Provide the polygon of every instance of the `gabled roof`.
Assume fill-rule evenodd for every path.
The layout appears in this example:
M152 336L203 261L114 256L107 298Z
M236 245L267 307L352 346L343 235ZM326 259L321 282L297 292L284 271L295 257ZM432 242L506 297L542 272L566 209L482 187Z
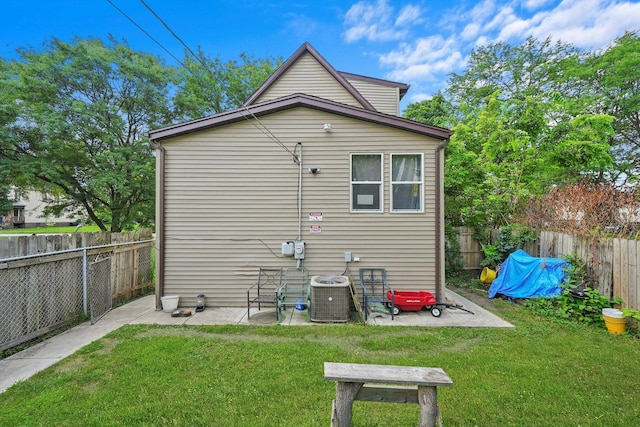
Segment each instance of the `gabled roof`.
M306 42L270 76L250 97L245 104L248 106L254 104L266 90L270 87L288 71L303 55L308 53L326 69L328 73L354 97L362 106L366 110L376 111L374 107L353 87L342 74L336 70L307 42Z
M252 120L268 114L298 107L304 107L336 114L351 118L388 126L446 141L453 134L450 130L379 112L360 108L317 97L304 94L294 94L292 95L230 111L221 113L208 117L147 132L149 137L153 142L221 126L244 120Z

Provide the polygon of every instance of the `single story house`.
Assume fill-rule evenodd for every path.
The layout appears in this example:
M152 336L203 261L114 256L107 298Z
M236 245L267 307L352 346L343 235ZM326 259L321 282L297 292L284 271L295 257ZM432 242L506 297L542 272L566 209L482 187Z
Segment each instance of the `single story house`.
M148 132L157 149L157 303L159 309L162 295L180 295L180 305L194 305L197 294L205 294L207 307L246 306L246 289L257 281L259 267L306 267L311 275L350 273L357 285L359 267L386 268L389 285L401 290L427 290L444 297L443 158L452 131L399 117L399 102L409 88L406 84L337 71L309 43L305 43L238 109ZM291 246L301 251L288 254Z

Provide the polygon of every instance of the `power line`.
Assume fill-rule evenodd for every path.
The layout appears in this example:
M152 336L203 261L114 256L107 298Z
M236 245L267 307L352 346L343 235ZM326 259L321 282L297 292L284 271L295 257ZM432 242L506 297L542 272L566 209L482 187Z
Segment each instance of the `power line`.
M182 40L160 16L143 0L139 0L169 32L177 40L182 44L185 48L211 75L215 79L222 85L230 89L225 82L224 82L210 70L206 63ZM229 91L233 100L238 104L256 120L256 122L252 122L257 128L279 145L292 156L295 162L297 163L297 157L294 152L287 148L284 143L265 126L246 105L235 97L231 91ZM257 126L258 123L261 127Z
M138 24L122 10L110 0L105 0L126 18L141 31L175 60L186 69L188 69L183 62L179 59L168 49L157 40L143 28Z
M194 52L168 25L144 0L139 0L170 33L193 57L196 61L200 63L207 72L224 87L226 87L231 99L241 106L240 113L245 119L249 120L249 117L242 112L242 110L246 111L255 121L250 121L256 128L291 155L295 163L300 162L295 153L290 150L267 126L263 124L253 112L231 92L227 83L223 81L211 71L207 64L203 61L201 57ZM111 0L106 0L110 4L160 47L179 63L183 68L197 77L200 77L188 67L159 42L146 31L123 11L114 4Z

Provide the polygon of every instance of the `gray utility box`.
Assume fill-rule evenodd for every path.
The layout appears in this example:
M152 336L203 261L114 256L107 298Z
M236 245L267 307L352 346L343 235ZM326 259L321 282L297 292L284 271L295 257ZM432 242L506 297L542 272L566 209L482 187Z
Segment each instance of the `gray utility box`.
M345 276L327 275L312 276L310 286L310 320L314 322L347 322L350 318L350 299L349 278Z

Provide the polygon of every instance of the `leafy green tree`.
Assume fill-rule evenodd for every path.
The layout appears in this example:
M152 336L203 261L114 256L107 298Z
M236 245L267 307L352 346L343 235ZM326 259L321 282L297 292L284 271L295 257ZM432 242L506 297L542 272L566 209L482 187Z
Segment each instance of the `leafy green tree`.
M612 117L604 115L581 115L561 124L531 133L513 126L515 110L510 102L502 101L495 94L487 98L487 103L476 112L470 115L467 121L457 126L446 153L445 170L445 191L447 199L447 217L461 224L480 228L486 226L491 228L509 224L531 197L546 193L551 186L574 182L589 176L597 178L612 165L608 142L612 134Z
M45 44L42 51L21 49L18 61L0 61L0 137L0 165L3 171L10 171L12 184L56 194L57 203L49 205L45 213L58 215L70 212L85 215L103 230L118 231L152 223L154 217L155 191L154 151L144 134L150 129L197 118L240 106L275 69L281 60L255 58L242 54L239 61L210 60L199 50L197 58L185 57L186 69L175 69L166 65L160 58L133 50L124 42L76 39L71 44L54 39Z
M637 31L626 33L604 52L591 55L582 66L578 75L584 77L589 88L593 89L593 96L591 102L595 109L614 117L613 128L616 134L612 139L612 153L616 160L616 164L609 179L613 183L621 185L637 184L640 177L640 38Z
M3 217L11 211L13 205L11 199L9 198L9 194L11 187L8 185L0 181L0 217ZM2 180L1 176L0 180Z
M238 60L223 61L219 57L210 58L199 49L195 53L197 57L187 54L182 63L186 66L180 70L183 83L180 87L175 98L175 103L182 115L184 120L207 116L240 107L277 68L282 62L282 58L255 58L242 52Z
M446 128L451 127L453 122L451 106L442 93L439 92L430 99L421 101L416 103L409 104L403 113L403 117L423 123Z
M3 64L2 83L8 94L2 97L2 110L11 110L14 117L4 120L2 132L7 139L0 147L4 162L11 170L29 177L33 184L57 188L67 196L51 208L58 214L64 211L81 210L103 230L118 231L149 222L154 216L154 151L143 135L148 129L171 123L174 117L168 99L178 80L175 72L156 57L134 51L126 45L112 40L107 44L98 39L86 40L77 39L70 44L54 38L44 46L44 51L19 50L20 59Z
M453 103L458 107L466 106L475 109L485 103L490 95L499 92L501 100L514 100L514 108L523 113L533 106L526 99L536 102L548 99L558 93L569 94L576 94L578 90L573 81L565 78L566 61L572 61L580 57L581 51L569 44L559 42L553 43L549 37L542 42L530 36L523 44L514 46L504 42L477 47L471 54L467 68L463 74L451 74L447 91Z
M458 121L447 154L445 169L446 214L449 221L478 228L497 227L510 223L532 196L546 193L553 186L574 182L580 179L602 180L611 169L613 162L609 143L613 135L612 123L613 117L599 112L591 102L591 91L583 76L574 70L584 70L584 58L581 52L570 45L528 38L522 45L517 46L501 43L478 48L472 53L468 69L460 75L452 75L447 93Z
M6 125L15 121L17 114L17 109L15 105L9 101L11 98L10 90L6 85L2 76L6 75L7 63L0 61L0 87L4 88L0 92L0 154L10 146L9 135ZM13 202L10 197L10 192L12 183L11 180L12 177L10 167L11 164L6 157L0 155L0 218L11 212Z

